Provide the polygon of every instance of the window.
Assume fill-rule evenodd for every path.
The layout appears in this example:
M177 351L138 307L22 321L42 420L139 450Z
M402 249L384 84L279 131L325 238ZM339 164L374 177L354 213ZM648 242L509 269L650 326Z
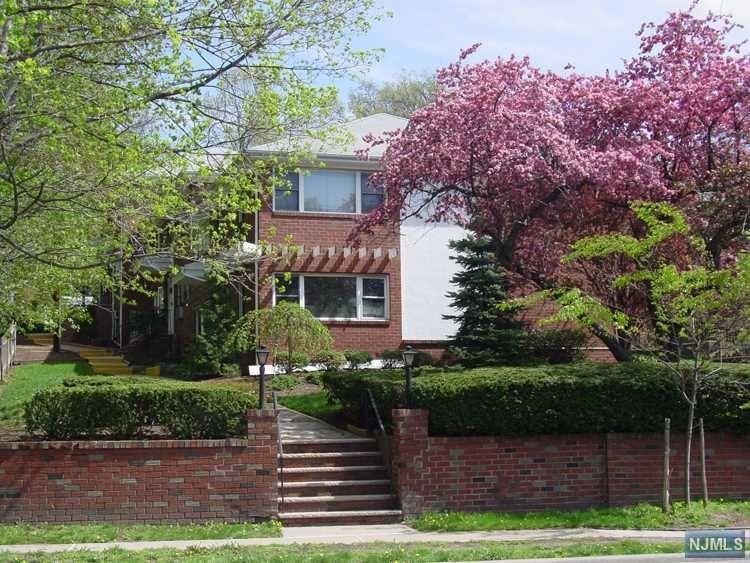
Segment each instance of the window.
M385 318L385 278L362 278L362 313L365 318Z
M335 277L331 276L319 277L306 276L304 287L304 306L317 318L357 318L357 277Z
M292 276L288 279L283 275L277 275L275 279L275 294L276 302L283 301L288 301L296 303L300 303L299 283L300 285L299 276Z
M381 276L330 275L310 274L294 274L289 281L284 274L276 274L274 297L274 303L285 301L295 302L309 310L318 319L369 320L384 320L388 318L387 277Z
M383 203L383 187L370 183L370 172L365 172L342 170L315 169L305 172L292 172L286 176L286 185L277 187L274 192L274 210L328 213L369 213Z
M345 171L313 170L304 177L304 211L351 213L356 213L356 177L353 173Z
M274 195L275 209L280 210L288 210L297 211L299 208L299 174L295 172L286 175L285 179L289 185L277 187Z
M382 185L376 184L370 181L371 173L366 173L364 172L360 174L361 180L361 213L369 213L378 207L383 203L384 194Z

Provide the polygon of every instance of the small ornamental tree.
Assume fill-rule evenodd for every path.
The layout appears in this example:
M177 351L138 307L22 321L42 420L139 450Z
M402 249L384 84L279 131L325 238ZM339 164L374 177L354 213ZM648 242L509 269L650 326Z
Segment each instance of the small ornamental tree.
M234 337L236 345L244 350L249 350L252 346L263 345L268 347L276 359L282 352L285 362L286 373L292 373L294 368L294 359L300 352L314 358L319 351L332 349L333 341L328 328L307 310L294 303L283 301L270 308L264 308L249 312L238 322Z
M497 306L507 300L508 280L497 262L491 239L485 236L470 235L463 239L449 242L449 246L453 253L452 259L463 268L450 280L458 289L447 294L458 313L454 315L445 315L444 318L456 321L459 326L452 340L450 351L464 365L471 366L513 362L523 359L525 345L524 333L521 322L514 320L514 310L507 308L502 309Z
M699 236L694 235L684 214L666 203L635 202L630 207L643 228L641 237L618 233L590 236L577 241L564 259L566 263L594 264L614 259L621 260L624 272L613 280L613 290L627 289L635 295L643 295L654 307L649 315L633 316L613 311L584 287L542 292L541 296L555 298L561 306L555 320L575 320L589 326L594 323L625 334L639 334L630 343L633 349L648 355L669 368L687 408L686 439L684 464L685 476L684 491L686 502L690 504L691 447L697 407L706 399L702 392L708 380L720 372L722 355L727 348L746 340L750 319L750 254L741 251L721 267L715 267L710 250Z
M736 26L729 17L713 14L699 17L690 10L671 13L662 24L645 24L639 32L640 50L634 58L626 60L622 71L595 76L543 71L526 58L515 57L472 63L468 59L478 46L465 50L457 62L437 72L437 89L432 102L412 115L407 126L371 142L388 145L381 159L382 170L377 179L386 193L384 206L363 218L352 239L386 221L397 222L414 215L434 221L451 221L493 238L500 265L539 289L566 287L585 278L589 292L613 313L621 311L640 319L656 311L655 303L620 290L612 281L625 271L617 260L608 261L608 270L582 268L573 263L560 264L571 243L581 237L614 231L640 237L629 203L639 200L672 203L684 212L693 232L703 240L716 266L748 246L743 233L750 196L746 179L750 158L750 59L743 44L734 44L731 35ZM633 335L622 329L612 333L596 322L590 327L618 360L630 360Z

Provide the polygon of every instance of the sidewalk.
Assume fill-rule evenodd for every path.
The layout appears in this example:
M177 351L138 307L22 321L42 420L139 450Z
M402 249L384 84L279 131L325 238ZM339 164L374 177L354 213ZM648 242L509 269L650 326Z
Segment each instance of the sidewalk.
M9 553L59 552L72 551L105 551L114 548L133 551L160 549L215 548L230 546L284 545L301 544L337 544L352 545L364 543L427 543L431 542L450 543L461 543L485 541L498 541L502 542L562 540L593 541L607 540L682 541L684 531L624 530L560 529L478 532L420 532L401 524L382 525L295 527L284 528L282 537L276 538L158 541L115 542L103 543L0 545L0 552Z

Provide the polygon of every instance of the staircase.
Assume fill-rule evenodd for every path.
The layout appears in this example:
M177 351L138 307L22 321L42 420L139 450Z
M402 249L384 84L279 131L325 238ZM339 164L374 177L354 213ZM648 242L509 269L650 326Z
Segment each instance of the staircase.
M403 515L397 508L397 500L391 491L391 483L381 454L374 439L354 437L342 438L282 439L279 460L279 518L286 525L359 524L378 524L399 522Z
M82 349L77 351L78 355L84 359L89 363L96 374L111 375L126 375L134 373L133 370L121 355L116 355L104 348L92 348Z

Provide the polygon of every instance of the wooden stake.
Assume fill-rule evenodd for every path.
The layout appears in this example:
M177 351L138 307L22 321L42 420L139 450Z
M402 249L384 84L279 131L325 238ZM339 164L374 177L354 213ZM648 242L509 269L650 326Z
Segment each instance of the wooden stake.
M663 465L662 494L662 510L665 514L670 512L670 432L671 422L670 418L665 418L664 423L664 442Z
M708 491L706 466L705 449L705 442L703 418L699 418L699 434L700 456L702 486L702 501L705 508L709 500Z

